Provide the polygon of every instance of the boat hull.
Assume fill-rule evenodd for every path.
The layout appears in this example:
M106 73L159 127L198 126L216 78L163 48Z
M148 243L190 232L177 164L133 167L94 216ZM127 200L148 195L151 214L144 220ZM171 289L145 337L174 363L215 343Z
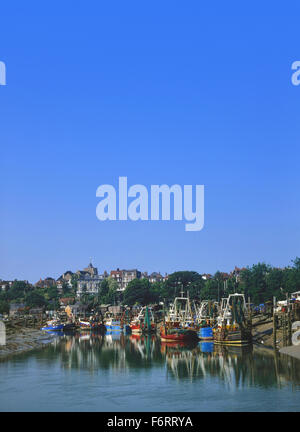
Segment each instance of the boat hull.
M103 324L99 323L93 323L82 321L79 322L80 328L82 330L88 330L99 331L103 331L105 330L105 326Z
M61 325L51 326L46 326L41 328L41 330L46 331L63 331L64 327L64 324L59 324Z
M200 340L204 340L210 341L208 340L213 340L213 331L212 327L202 327L198 332L198 336Z
M130 328L132 333L138 334L145 333L155 333L156 331L156 326L155 324L151 324L151 326L148 330L146 327L145 329L143 325L135 324L130 324Z
M161 340L164 342L185 342L194 340L198 340L198 337L196 331L178 332L166 333L165 331L161 331L160 334Z
M218 329L218 330L214 332L214 341L216 344L237 345L244 345L251 344L252 340L251 333L239 330L226 330Z
M189 340L189 338L185 336L181 335L172 335L160 334L161 340L164 342L184 342Z

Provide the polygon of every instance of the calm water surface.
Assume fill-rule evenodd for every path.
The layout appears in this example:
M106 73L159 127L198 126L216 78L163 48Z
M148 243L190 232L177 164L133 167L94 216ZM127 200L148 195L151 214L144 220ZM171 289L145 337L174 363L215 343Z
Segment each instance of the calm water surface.
M279 355L265 349L249 348L222 348L211 343L201 343L191 346L184 346L162 343L155 337L138 336L77 334L77 335L52 336L54 341L44 349L16 356L0 363L0 411L254 411L300 411L300 361L284 355Z

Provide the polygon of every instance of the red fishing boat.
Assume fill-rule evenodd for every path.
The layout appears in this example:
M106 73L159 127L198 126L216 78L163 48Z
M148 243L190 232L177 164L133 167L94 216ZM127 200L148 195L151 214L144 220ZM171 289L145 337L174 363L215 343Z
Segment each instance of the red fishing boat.
M187 342L193 340L197 340L198 338L197 332L195 330L184 328L169 328L166 326L162 326L160 329L160 336L162 341L167 342Z
M162 341L169 342L187 342L195 340L198 340L197 330L193 328L194 324L193 315L191 306L189 296L185 297L183 295L183 290L181 293L181 297L176 297L173 304L170 308L169 313L166 319L164 319L164 325L160 329L160 336Z
M143 307L140 312L138 316L130 323L130 328L132 333L154 332L156 331L156 323L155 325L152 309L148 307Z

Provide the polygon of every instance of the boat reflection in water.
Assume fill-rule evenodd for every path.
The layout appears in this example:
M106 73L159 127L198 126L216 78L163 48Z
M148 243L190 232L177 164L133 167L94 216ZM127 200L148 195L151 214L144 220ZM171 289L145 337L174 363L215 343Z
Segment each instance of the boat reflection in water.
M71 368L86 369L91 371L95 371L99 369L119 369L119 370L131 368L141 369L150 368L155 363L164 364L164 359L160 352L159 344L155 335L126 335L120 332L107 332L104 336L100 333L86 332L75 333L71 336L64 336L57 338L47 350L52 350L59 357L64 368Z
M217 377L223 381L229 388L246 387L282 387L285 385L292 384L296 386L300 386L300 376L299 361L293 358L280 355L270 350L258 347L248 346L240 347L222 346L212 343L204 342L200 342L197 347L190 349L180 346L168 346L166 350L166 356L168 371L172 373L177 380L188 379L193 380Z
M267 388L284 386L288 384L300 386L300 375L299 360L276 353L263 347L257 347L252 345L240 347L218 345L211 342L193 342L189 343L163 342L153 334L146 335L136 334L127 335L123 333L109 332L104 335L90 331L64 335L56 338L54 342L39 354L49 359L59 359L63 368L72 368L83 369L93 372L104 370L126 370L133 369L138 372L155 367L166 367L168 377L180 380L189 380L193 381L216 377L230 388L257 386Z

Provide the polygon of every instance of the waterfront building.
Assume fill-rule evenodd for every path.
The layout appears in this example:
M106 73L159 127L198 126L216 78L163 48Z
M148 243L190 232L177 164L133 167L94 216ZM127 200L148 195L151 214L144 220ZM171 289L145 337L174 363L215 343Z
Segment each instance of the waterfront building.
M117 281L118 285L118 291L124 291L126 288L129 282L135 279L140 279L142 275L142 273L136 269L128 270L120 270L118 267L117 270L112 270L110 274L110 275L113 279Z

